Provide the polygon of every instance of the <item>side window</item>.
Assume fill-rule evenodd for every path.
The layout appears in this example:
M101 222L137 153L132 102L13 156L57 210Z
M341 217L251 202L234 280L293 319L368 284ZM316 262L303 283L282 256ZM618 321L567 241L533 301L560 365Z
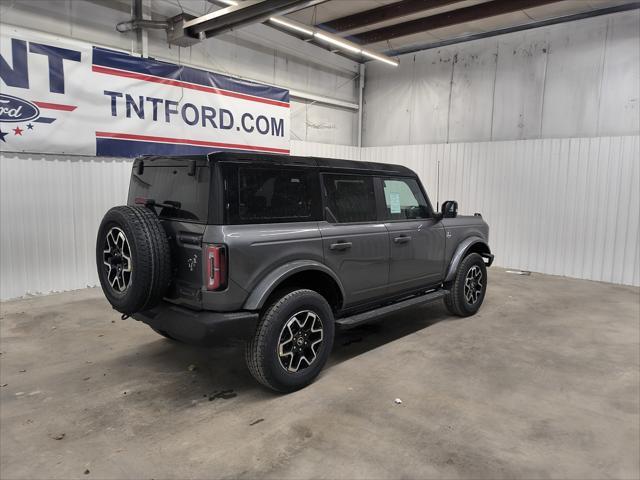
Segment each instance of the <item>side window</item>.
M311 221L317 219L317 195L317 183L310 178L314 173L301 169L289 169L283 170L249 167L232 168L226 169L225 178L227 197L225 204L229 223L236 224L249 224L283 222Z
M387 219L396 220L429 218L429 211L426 200L419 187L418 182L414 179L396 178L398 179L383 179L383 185L386 207Z
M344 175L324 174L323 177L324 188L326 196L326 204L328 209L327 216L328 220L343 223L373 221L377 220L375 195L374 188L373 177L354 175Z

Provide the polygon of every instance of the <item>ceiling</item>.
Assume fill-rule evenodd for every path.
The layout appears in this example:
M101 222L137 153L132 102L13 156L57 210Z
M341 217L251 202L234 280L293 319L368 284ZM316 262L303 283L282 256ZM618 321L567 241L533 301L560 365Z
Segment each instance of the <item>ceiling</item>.
M615 8L639 8L639 2L631 0L418 0L329 0L285 15L285 17L338 35L380 53L395 54L424 49L444 42L462 40L470 36L486 34L499 30L535 24L552 19L580 14L591 14L598 11ZM340 54L349 55L336 50Z

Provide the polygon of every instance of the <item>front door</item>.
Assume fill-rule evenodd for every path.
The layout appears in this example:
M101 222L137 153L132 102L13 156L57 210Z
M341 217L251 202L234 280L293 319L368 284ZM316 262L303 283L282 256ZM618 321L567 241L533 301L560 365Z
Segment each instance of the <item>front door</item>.
M363 175L339 174L322 174L322 180L325 203L325 221L318 223L322 237L325 262L339 277L345 290L345 306L350 306L375 300L386 293L388 279L389 251L389 235L384 223L378 220L374 182L374 177Z
M390 249L389 280L389 293L394 294L434 285L442 281L444 262L445 232L441 222L434 219L423 193L416 178L381 178L385 207L385 225L389 233Z

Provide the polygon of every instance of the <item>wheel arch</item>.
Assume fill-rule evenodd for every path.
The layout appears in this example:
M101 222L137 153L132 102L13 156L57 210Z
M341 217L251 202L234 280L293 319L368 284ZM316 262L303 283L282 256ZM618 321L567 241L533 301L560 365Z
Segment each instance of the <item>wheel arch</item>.
M454 253L450 262L444 282L452 281L460 263L466 256L472 253L479 253L485 260L486 265L489 266L492 264L494 256L485 240L477 236L473 236L464 240L459 244Z
M338 311L342 308L345 296L344 288L336 274L326 266L316 261L310 261L301 260L288 263L277 268L264 277L252 290L243 307L247 310L259 310L266 304L273 294L284 289L296 287L307 288L318 292L327 300L334 312Z

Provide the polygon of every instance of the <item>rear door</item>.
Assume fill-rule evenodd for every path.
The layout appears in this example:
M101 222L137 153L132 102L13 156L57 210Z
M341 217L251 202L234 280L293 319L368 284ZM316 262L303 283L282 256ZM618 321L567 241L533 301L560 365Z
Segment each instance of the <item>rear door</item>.
M345 306L350 306L375 300L385 293L388 279L389 237L385 224L378 219L376 197L375 180L374 176L324 173L321 177L325 209L325 220L318 223L322 237L325 262L340 278L346 293Z
M445 233L441 222L434 219L425 196L416 178L404 177L382 177L379 182L383 193L385 225L388 231L390 248L389 279L389 293L394 294L413 290L438 283L442 278L444 265Z
M210 203L210 168L205 162L198 162L194 172L187 160L173 159L144 159L144 168L138 168L139 159L134 165L129 190L128 205L135 205L151 200L165 205L152 207L158 215L167 234L171 250L173 273L173 281L166 297L176 303L197 307L201 306L201 290L203 282L202 255L202 238L208 219Z

